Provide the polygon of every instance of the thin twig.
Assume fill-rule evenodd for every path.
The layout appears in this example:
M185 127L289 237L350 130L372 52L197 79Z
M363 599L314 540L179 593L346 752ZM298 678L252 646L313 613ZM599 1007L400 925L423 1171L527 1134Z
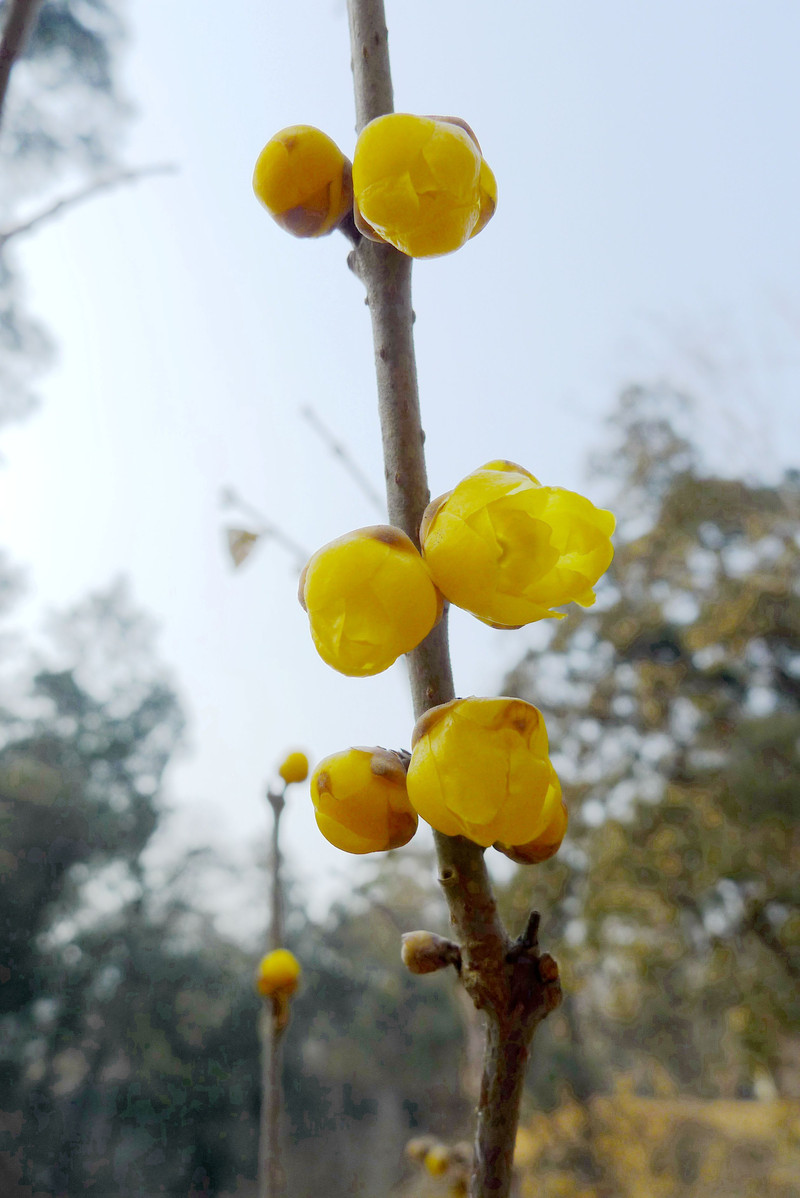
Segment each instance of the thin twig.
M278 526L270 523L255 506L243 498L231 487L225 487L222 493L220 504L223 508L232 507L237 509L254 522L253 532L256 537L265 539L272 538L288 553L295 558L295 565L298 573L302 570L311 555Z
M385 509L383 501L345 446L338 442L334 436L311 407L307 405L300 409L301 413L333 455L338 458L342 466L381 515L383 516Z
M36 21L41 0L10 0L7 17L0 40L0 123L2 119L2 114L12 68L23 52Z
M511 943L499 917L481 848L462 837L451 838L435 832L440 879L462 955L461 979L474 1004L486 1014L486 1038L471 1187L472 1198L506 1198L509 1192L519 1108L530 1043L537 1025L561 999L557 973L553 958L540 958L535 944L508 961ZM418 529L429 495L424 456L412 327L411 260L388 246L365 240L349 255L349 264L365 286L372 321L389 518L418 544ZM351 46L358 131L370 121L394 109L383 0L348 0ZM431 706L452 700L454 693L445 619L409 657L409 671L416 718Z
M264 1003L261 1020L262 1073L259 1148L259 1198L281 1198L285 1191L285 1176L282 1168L280 1135L282 1104L281 1078L282 1042L288 1019L288 1000L284 999L279 1002ZM284 933L284 903L281 873L282 860L279 841L280 819L285 805L284 788L280 791L267 790L267 797L273 813L270 868L271 888L271 911L268 943L270 951L283 947Z
M6 230L0 230L0 251L10 239L30 232L72 207L80 204L102 192L130 182L136 182L145 177L175 173L178 168L170 163L146 167L125 169L115 174L94 182L65 197L60 198L24 221Z

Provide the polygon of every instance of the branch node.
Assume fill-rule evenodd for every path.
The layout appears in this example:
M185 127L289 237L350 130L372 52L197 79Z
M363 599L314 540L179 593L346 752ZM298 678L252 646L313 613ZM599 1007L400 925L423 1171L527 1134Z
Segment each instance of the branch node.
M538 962L539 975L542 982L546 984L559 980L559 969L556 960L550 954L546 953L540 956Z

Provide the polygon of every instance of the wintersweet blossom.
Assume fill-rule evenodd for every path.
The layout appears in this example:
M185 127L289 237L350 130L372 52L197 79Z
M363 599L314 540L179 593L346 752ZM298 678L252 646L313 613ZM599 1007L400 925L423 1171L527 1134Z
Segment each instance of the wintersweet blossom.
M495 841L494 848L519 864L537 864L547 860L556 854L560 848L567 830L568 816L566 805L562 799L555 806L548 824L536 838L523 845L511 846ZM560 798L561 790L558 778L553 769L550 785L556 788ZM545 805L552 809L552 802L549 795Z
M411 257L431 257L457 250L487 222L496 207L497 191L495 178L484 162L476 137L465 123L456 118L430 117L396 113L376 118L366 126L359 137L354 154L353 173L356 224L371 238L385 241Z
M534 476L514 462L492 461L467 476L453 490L433 501L426 510L420 531L421 550L436 584L448 600L497 628L515 628L546 617L562 618L553 608L571 601L587 607L595 602L594 585L609 565L614 554L610 539L615 526L614 516L575 492L540 484Z
M560 791L553 784L553 772L548 755L548 740L543 717L534 706L517 698L474 698L458 699L431 709L416 723L412 739L412 755L407 778L408 796L415 811L438 831L451 836L462 835L485 847L497 842L514 845L525 844L539 836L549 824L555 807L560 801Z
M288 949L279 948L272 951L261 959L256 974L256 989L264 997L282 996L289 997L297 988L301 972L300 964Z
M398 754L381 748L354 747L327 757L316 767L311 780L311 794L317 824L324 837L337 848L355 854L389 850L406 844L416 832L418 821L407 795L405 763Z
M300 601L306 609L315 646L323 660L342 673L355 676L373 675L386 669L401 655L416 647L432 629L442 613L442 599L418 550L402 531L391 526L372 526L349 533L319 549L307 563L300 580Z
M308 775L309 765L307 755L300 751L294 751L289 753L281 764L278 771L280 777L287 785L304 781Z
M277 223L297 237L319 237L331 232L352 209L352 165L333 140L317 128L305 125L295 125L282 130L268 142L257 159L253 179L255 194Z

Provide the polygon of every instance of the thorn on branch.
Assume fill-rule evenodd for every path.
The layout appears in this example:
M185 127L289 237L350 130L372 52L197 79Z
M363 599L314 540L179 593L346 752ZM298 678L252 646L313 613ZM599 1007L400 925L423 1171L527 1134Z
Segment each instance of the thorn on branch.
M523 956L536 957L538 953L538 935L541 918L539 911L532 911L528 918L524 931L512 945L507 955L507 961L512 962Z

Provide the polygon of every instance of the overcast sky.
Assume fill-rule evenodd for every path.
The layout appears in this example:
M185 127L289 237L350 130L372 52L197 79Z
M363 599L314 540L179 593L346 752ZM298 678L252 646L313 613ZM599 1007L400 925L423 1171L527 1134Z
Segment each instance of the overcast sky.
M21 250L31 305L59 342L58 363L43 382L41 411L3 436L0 540L28 570L30 593L16 624L34 626L43 614L127 574L136 598L160 622L160 652L173 673L190 719L189 747L169 776L171 845L213 840L245 854L266 834L263 784L286 749L302 745L314 759L351 744L409 745L412 718L402 662L374 680L342 679L316 658L297 597L293 562L277 545L265 544L235 576L224 554L219 492L231 485L310 552L336 535L376 520L377 514L299 414L306 404L336 433L378 489L382 480L369 322L360 285L345 267L347 244L338 234L316 243L293 240L272 223L251 194L255 156L273 133L291 123L317 124L352 156L354 121L344 0L296 0L289 4L142 0L130 5L125 84L138 112L123 156L130 164L176 163L179 172L98 198L33 237ZM798 461L800 446L800 161L798 149L800 6L780 0L506 0L491 7L471 0L386 0L397 110L461 115L471 123L499 182L499 210L488 228L459 253L415 266L416 339L431 488L436 495L491 457L517 459L546 483L581 487L584 458L602 436L602 420L624 382L668 376L696 390L701 401L700 430L716 467L774 474ZM458 693L492 693L533 633L497 633L456 611L451 625ZM286 820L286 846L295 872L327 894L352 874L351 863L317 834L304 788L297 787Z

